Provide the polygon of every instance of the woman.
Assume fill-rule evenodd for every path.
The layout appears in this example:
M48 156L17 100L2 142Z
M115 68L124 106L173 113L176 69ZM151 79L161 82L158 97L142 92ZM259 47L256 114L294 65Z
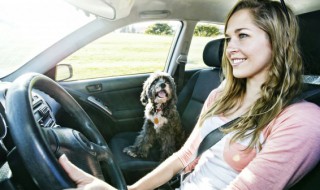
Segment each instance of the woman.
M287 189L295 183L318 163L320 152L318 146L320 142L320 108L316 105L304 101L294 102L300 91L302 82L302 62L297 45L298 31L298 22L290 9L286 10L280 3L267 0L244 0L238 2L227 17L225 30L226 42L222 64L225 79L220 87L212 91L205 103L197 125L183 147L165 161L153 171L134 184L127 188L132 189L153 189L160 186L169 180L180 170L187 166L186 170L195 169L182 183L180 189ZM85 173L74 166L64 156L60 158L60 162L72 179L81 187L113 188L107 184ZM240 117L240 119L224 131L228 134L195 161L189 164L194 158L199 145L205 135L228 121Z

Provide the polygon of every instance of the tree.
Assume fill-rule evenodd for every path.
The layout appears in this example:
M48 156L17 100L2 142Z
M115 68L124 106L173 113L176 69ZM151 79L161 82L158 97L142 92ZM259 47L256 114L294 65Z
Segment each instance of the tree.
M220 33L219 29L217 27L210 25L197 25L195 28L194 32L195 36L207 37L211 37L219 35Z
M146 29L145 33L147 34L164 35L171 35L173 34L173 30L172 29L168 24L164 23L158 23L151 25Z

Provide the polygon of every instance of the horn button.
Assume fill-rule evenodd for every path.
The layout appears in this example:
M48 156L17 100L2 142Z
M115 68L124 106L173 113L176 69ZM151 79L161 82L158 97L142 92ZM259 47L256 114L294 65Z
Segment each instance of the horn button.
M84 135L77 131L72 129L64 128L58 128L52 129L48 128L50 129L44 130L44 131L50 144L52 151L56 152L57 153L62 153L71 152L69 151L80 153L80 154L87 153L96 157L97 153L93 143L87 139Z
M94 153L94 148L92 144L92 142L91 142L81 133L77 131L73 130L73 133L76 138L84 148L88 150L91 154L96 155L95 151Z

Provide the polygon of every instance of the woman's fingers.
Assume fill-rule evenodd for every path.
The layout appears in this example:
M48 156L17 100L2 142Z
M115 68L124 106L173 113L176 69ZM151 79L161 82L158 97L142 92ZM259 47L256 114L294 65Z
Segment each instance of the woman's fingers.
M72 180L77 184L77 188L75 189L83 190L81 189L90 190L116 190L116 189L105 182L85 172L79 168L69 161L67 157L63 154L59 159L59 162ZM70 190L74 190L72 189L67 189Z
M94 177L86 173L82 170L69 161L65 154L64 154L59 158L59 162L72 180L76 183L78 187L80 187L87 184L91 183L94 179Z

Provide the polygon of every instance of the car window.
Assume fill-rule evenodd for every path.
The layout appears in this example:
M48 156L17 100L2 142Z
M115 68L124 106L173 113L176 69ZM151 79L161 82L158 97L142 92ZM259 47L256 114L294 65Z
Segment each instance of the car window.
M20 0L10 0L8 1L0 1L0 72L0 76L1 78L15 71L47 48L70 33L95 19L95 17L77 9L75 7L64 1L40 0L30 0L26 1Z
M202 54L203 56L203 51L206 44L210 41L216 38L220 38L223 35L224 25L216 24L205 22L200 22L195 26L193 37L191 42L186 66L186 70L199 69L209 67L204 64Z
M106 77L127 75L147 73L164 70L168 54L175 35L182 25L180 21L172 21L168 22L159 21L155 22L148 22L138 23L126 26L104 36L76 52L58 64L63 65L68 64L72 66L73 76L69 80L76 80L97 78ZM60 71L59 66L56 72L56 80L60 80L64 78L66 69L61 69Z

